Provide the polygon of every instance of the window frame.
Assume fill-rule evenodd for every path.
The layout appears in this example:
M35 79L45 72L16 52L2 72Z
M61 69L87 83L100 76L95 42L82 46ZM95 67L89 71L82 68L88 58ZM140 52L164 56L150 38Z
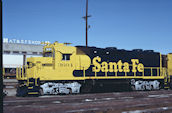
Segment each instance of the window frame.
M72 54L62 54L62 61L70 61L70 58Z

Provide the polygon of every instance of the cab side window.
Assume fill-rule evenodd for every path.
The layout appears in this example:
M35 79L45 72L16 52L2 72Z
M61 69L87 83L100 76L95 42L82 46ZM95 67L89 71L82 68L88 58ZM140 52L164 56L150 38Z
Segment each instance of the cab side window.
M70 60L70 55L72 54L62 54L62 60L66 61Z

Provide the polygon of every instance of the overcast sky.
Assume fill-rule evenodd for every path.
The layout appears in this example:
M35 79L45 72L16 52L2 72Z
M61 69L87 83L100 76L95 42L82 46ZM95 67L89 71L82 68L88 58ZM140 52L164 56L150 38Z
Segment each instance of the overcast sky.
M107 47L116 47L120 49L125 49L130 50L135 49L154 50L160 52L164 54L172 52L172 0L89 0L89 15L93 16L90 17L88 22L91 27L88 32L88 46ZM81 45L85 45L85 20L81 17L85 16L85 4L86 0L3 0L3 37L12 39L37 40L44 41L48 40L51 42L57 41L62 43L67 42L73 43L72 46Z

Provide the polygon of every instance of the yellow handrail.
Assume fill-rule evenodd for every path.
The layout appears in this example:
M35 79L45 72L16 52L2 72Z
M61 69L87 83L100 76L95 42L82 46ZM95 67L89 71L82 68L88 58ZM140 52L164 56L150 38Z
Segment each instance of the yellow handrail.
M19 79L18 74L18 66L16 69L16 79L18 80Z
M22 66L22 78L24 78L24 66Z
M27 66L20 66L16 68L16 79L19 80L26 80L27 78L26 74L27 75L26 71L27 73Z
M3 68L3 80L5 76L5 68Z
M133 72L134 75L133 76L129 75L128 76L128 72L125 72L124 76L118 76L116 71L115 73L114 71L114 75L116 76L110 76L112 79L112 77L116 78L120 78L121 77L122 78L127 77L125 78L129 77L133 77L136 78L140 77L147 78L149 77L152 78L150 77L155 78L156 77L160 79L164 78L166 78L164 77L168 75L166 73L167 69L163 67L144 67L143 71L144 70L146 69L149 70L150 74L146 75L145 76L145 71L141 72L142 74L142 76L138 76L137 73L138 72ZM108 75L106 71L104 73L104 77L108 77ZM94 76L95 75L94 77L100 77L98 76L97 76L97 72L94 72ZM85 71L87 70L83 69L83 74L85 78L85 73L86 75ZM153 73L156 72L156 75ZM91 65L93 65L92 63Z

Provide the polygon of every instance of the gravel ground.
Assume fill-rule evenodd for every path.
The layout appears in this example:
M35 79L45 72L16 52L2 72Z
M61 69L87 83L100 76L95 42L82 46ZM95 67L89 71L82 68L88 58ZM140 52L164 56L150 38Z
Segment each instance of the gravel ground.
M52 95L48 96L32 97L5 97L4 100L4 113L146 113L144 112L153 113L161 113L163 112L172 113L172 90L162 90L158 91L149 91L127 92L119 92L107 93L89 94L67 95Z

